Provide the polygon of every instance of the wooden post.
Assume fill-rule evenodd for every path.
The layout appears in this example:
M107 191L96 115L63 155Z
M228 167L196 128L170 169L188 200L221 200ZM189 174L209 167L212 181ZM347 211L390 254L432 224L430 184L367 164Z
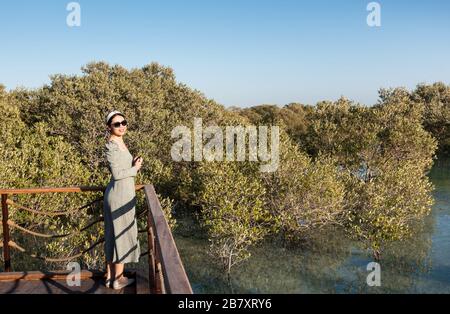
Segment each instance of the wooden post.
M106 279L108 271L108 262L105 253L104 258L105 267L104 278ZM105 197L105 193L106 187L102 192L103 198L102 207L104 208ZM115 274L113 274L113 270L111 269L110 268L111 282L112 282L114 278L112 276L114 275L115 277ZM103 212L100 214L103 215L103 219L105 222L105 213ZM105 240L106 242L106 237Z
M156 294L163 294L165 293L163 287L164 283L163 280L163 275L162 270L160 248L159 243L155 243L155 261L154 259L155 267L155 286Z
M151 291L154 291L156 287L156 279L155 258L155 241L153 229L151 225L150 219L148 219L147 222L148 247L148 255L149 277L149 282Z
M6 194L2 194L1 199L2 197L2 214L3 236L3 244L4 266L4 271L7 272L11 272L11 268L10 249L9 244L10 238L8 221L9 217L7 199L8 195Z
M163 273L161 263L158 262L157 267L159 288L158 286L158 292L161 294L166 294L166 291L165 286Z

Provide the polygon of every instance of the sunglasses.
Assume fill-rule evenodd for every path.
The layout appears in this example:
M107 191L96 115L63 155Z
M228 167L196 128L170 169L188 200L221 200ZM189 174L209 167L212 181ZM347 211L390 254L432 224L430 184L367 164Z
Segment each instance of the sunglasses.
M124 120L120 122L116 122L111 124L114 128L118 128L122 125L123 126L127 126L127 122L128 121Z

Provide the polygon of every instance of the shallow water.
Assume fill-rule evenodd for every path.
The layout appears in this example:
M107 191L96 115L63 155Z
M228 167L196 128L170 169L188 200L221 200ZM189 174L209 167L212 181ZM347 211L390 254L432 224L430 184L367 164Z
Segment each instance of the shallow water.
M412 240L392 245L387 249L380 264L381 286L368 286L366 277L372 272L366 268L372 260L371 254L364 250L358 249L355 244L335 232L322 234L317 237L308 248L285 248L275 242L264 243L253 249L251 258L233 269L231 285L229 285L222 271L215 266L207 254L208 244L206 239L183 235L176 232L175 237L179 251L195 293L450 293L450 159L437 161L429 175L435 187L434 195L435 203L431 215L426 218L425 228L417 232Z

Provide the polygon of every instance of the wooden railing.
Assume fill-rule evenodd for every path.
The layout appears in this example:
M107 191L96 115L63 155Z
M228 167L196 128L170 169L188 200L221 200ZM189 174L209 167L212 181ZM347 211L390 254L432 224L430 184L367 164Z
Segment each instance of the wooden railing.
M146 232L148 243L148 250L140 255L148 255L148 264L149 288L152 293L178 293L191 294L192 290L178 251L170 228L165 217L153 185L136 185L136 191L144 191L147 208L137 213L137 218L146 213L146 230L140 230L139 233ZM0 189L2 204L2 214L3 240L0 245L3 250L4 266L5 272L11 272L12 268L10 252L11 248L27 254L27 251L11 239L10 227L15 228L25 233L44 238L60 238L72 236L84 231L103 220L103 217L98 218L76 231L71 233L60 235L49 235L33 231L18 225L9 216L9 206L13 206L39 215L56 216L68 215L72 212L88 207L97 202L102 201L103 197L99 198L80 208L62 212L54 212L38 211L13 202L8 196L18 194L86 192L104 192L106 187L65 187L61 188L42 188L20 189ZM101 239L88 248L80 249L78 254L66 257L52 258L29 253L32 258L38 258L47 262L60 262L73 260L92 250L105 240ZM37 277L45 278L49 274L38 274Z

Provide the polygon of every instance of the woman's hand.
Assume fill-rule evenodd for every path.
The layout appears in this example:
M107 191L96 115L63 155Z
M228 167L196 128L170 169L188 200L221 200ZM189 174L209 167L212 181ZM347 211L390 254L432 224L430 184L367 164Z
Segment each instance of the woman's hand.
M134 160L134 165L137 169L139 171L141 169L143 161L143 158L141 157L136 157Z

